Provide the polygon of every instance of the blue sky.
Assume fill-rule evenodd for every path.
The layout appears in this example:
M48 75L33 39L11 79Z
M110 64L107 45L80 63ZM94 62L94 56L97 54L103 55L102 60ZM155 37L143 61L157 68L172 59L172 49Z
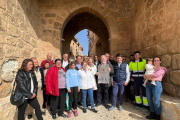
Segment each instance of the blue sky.
M83 51L83 55L88 55L88 51L89 47L88 49L89 45L87 36L88 32L87 31L89 30L85 29L83 30L76 34L76 35L78 39L78 41L82 46L84 50Z

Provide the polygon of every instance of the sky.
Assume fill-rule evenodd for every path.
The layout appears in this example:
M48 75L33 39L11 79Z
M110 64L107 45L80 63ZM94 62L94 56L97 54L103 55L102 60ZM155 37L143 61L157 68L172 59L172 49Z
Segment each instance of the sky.
M89 47L88 38L87 36L88 32L87 31L89 30L85 29L81 31L76 34L76 35L78 39L78 41L81 45L84 50L83 51L83 55L88 55L88 51Z

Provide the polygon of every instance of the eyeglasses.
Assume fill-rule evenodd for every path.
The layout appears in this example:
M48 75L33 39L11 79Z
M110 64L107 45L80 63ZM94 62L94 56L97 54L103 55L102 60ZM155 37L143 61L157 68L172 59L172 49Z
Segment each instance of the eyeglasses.
M159 62L159 60L154 60L154 62Z

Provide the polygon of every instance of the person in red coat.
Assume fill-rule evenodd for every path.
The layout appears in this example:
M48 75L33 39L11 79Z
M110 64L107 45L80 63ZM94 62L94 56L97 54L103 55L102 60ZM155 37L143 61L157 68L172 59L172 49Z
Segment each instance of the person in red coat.
M46 94L48 94L52 96L51 99L52 114L52 118L54 119L58 118L56 117L58 102L60 97L60 102L59 107L60 105L60 110L58 114L58 116L64 117L64 118L68 117L62 112L64 112L66 96L66 72L64 68L62 66L61 59L56 59L55 61L55 65L51 68L48 71L46 77Z
M50 65L51 66L54 62L52 59L52 54L50 53L47 54L47 59L42 61L41 64L40 68L41 67L42 70L44 68L44 64L48 62Z

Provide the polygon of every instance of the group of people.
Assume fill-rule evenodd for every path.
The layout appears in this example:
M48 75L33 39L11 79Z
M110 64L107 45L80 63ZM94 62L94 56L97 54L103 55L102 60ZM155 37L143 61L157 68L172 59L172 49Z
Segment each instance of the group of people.
M166 68L160 66L161 60L159 57L148 59L148 62L146 64L146 60L141 58L139 51L135 51L134 54L130 55L130 63L126 63L126 58L119 54L116 55L116 60L115 62L114 57L107 53L101 56L100 61L97 55L92 55L89 57L85 56L82 60L82 56L76 56L76 60L73 58L68 58L68 54L64 53L62 60L55 56L53 61L52 59L52 55L48 53L46 60L42 61L40 67L36 58L25 59L22 64L21 68L18 70L15 81L16 83L17 94L21 94L25 96L25 100L23 104L18 107L18 120L24 120L24 114L28 103L35 109L35 113L38 119L39 120L43 120L42 113L40 108L38 95L39 97L42 91L43 98L43 102L42 107L46 109L48 105L52 107L51 108L52 118L56 120L57 108L59 109L58 116L71 118L73 111L76 118L78 115L77 106L82 104L83 108L83 113L87 113L87 107L91 105L91 111L95 113L99 112L94 108L100 106L103 98L104 102L104 107L110 111L116 109L116 104L117 96L119 97L119 101L118 110L122 111L123 96L124 90L126 90L127 102L131 102L136 105L135 110L142 110L148 113L150 108L150 114L145 118L160 120L161 109L160 102L160 98L162 90L161 82L163 77L167 70ZM64 114L65 106L69 106L68 116ZM68 93L69 99L68 105L65 103L67 99L66 93ZM133 85L134 92L134 96L132 95L130 89ZM111 105L113 106L109 106L109 102L112 98ZM140 91L140 87L142 92L142 96L141 98ZM96 99L96 105L94 106L95 101ZM153 101L153 97L154 99L154 104Z

